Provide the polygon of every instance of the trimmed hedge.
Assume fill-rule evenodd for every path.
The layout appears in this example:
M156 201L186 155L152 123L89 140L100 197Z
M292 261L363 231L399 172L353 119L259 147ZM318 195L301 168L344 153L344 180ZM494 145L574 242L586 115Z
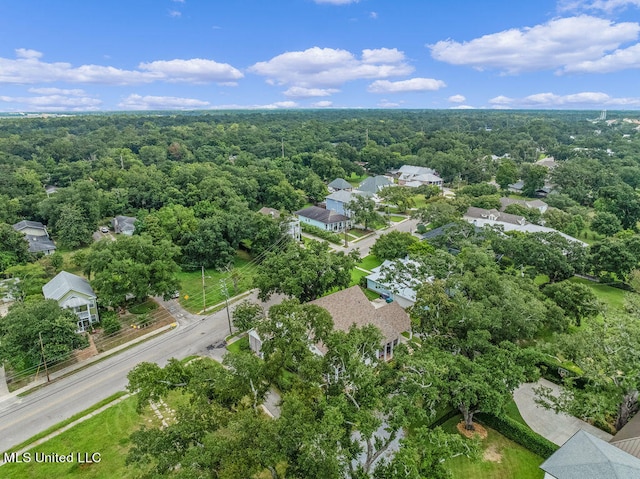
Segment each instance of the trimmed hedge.
M526 426L508 417L498 417L490 414L482 413L475 413L474 418L479 422L494 429L504 436L526 448L528 450L546 459L559 449L557 445L536 433Z
M315 226L309 224L301 223L301 227L302 231L303 231L335 244L340 244L344 243L342 237L335 233L329 231L323 230Z

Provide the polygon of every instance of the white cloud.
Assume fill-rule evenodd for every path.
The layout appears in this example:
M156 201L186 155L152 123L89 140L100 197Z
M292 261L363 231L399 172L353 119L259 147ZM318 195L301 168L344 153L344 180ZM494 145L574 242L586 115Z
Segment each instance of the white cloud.
M174 18L178 18L182 16L182 14L180 11L172 10L170 11L169 12L169 16L173 17Z
M564 11L586 11L591 10L602 11L610 13L616 10L621 10L630 6L635 7L640 7L640 0L594 0L590 1L584 0L561 0L559 3L559 10Z
M627 48L617 50L596 60L585 61L569 66L565 70L568 72L603 73L605 73L634 68L640 68L640 44L636 44Z
M321 108L326 108L331 107L333 106L333 102L326 100L322 100L324 101L319 101L311 104L312 107Z
M156 61L148 63L141 63L138 67L142 70L157 74L162 75L166 81L175 82L200 83L219 82L226 82L240 79L244 76L239 70L226 63L219 63L211 60L196 58L197 59L183 60L178 59L166 61Z
M31 93L34 93L44 95L61 95L82 96L87 95L85 91L81 89L71 89L49 88L30 88L27 90Z
M528 71L555 69L562 71L570 71L574 66L585 62L598 60L624 43L636 40L640 31L640 24L633 22L615 23L609 20L585 15L554 19L546 23L521 29L513 29L487 35L462 43L451 40L441 41L429 46L433 58L456 65L469 65L481 70L494 68L512 74Z
M318 4L324 4L341 5L345 5L353 3L356 3L360 0L313 0Z
M242 73L230 65L223 63L218 63L212 60L201 59L158 61L147 63L141 63L138 70L125 70L110 66L92 65L81 65L76 67L69 63L63 62L48 63L41 60L42 53L33 50L16 49L16 59L0 58L0 83L23 84L62 82L75 83L124 85L146 83L161 81L194 83L221 82L233 81L243 77Z
M370 18L374 20L378 18L378 13L374 11L372 11L371 13L370 11L369 18Z
M640 106L640 97L622 97L616 98L602 92L581 92L573 94L564 95L560 95L549 92L544 92L530 95L523 98L513 98L502 95L491 99L489 103L495 107L524 108L592 108L615 107L636 107Z
M329 96L340 91L341 90L335 89L307 88L294 86L287 89L284 93L284 95L291 98L301 98L324 97Z
M216 105L211 107L210 109L220 109L224 110L229 109L266 109L270 110L277 109L285 109L296 108L300 105L293 101L282 101L268 104L256 105L258 104L250 105L231 104L223 105Z
M361 79L373 79L407 75L413 71L413 67L406 63L404 53L395 49L382 48L378 49L364 49L360 59L347 50L327 48L313 47L303 51L286 52L266 61L257 63L248 69L252 72L267 77L267 82L271 84L288 84L308 88L328 88L338 86L346 82Z
M455 94L457 95L453 95L448 98L448 101L454 103L462 103L466 101L466 97L460 94Z
M17 57L23 59L36 59L42 57L42 53L35 50L29 49L19 48L15 50L16 56Z
M393 102L386 100L388 99L384 99L379 102L377 106L381 108L394 108L399 107L401 106L403 102L402 101L398 102Z
M52 94L48 95L25 97L20 97L0 96L0 101L3 102L13 103L19 105L21 110L54 111L91 111L98 110L103 101L86 96L66 96L62 94Z
M163 110L165 109L178 110L199 109L209 107L209 102L196 99L165 96L143 96L136 94L131 94L119 103L118 107L128 110Z
M458 105L450 107L450 109L462 110L466 110L475 109L475 107L468 105Z
M434 91L447 86L443 81L429 78L412 78L412 79L394 82L386 80L378 80L369 85L368 91L372 93L396 93L413 92Z

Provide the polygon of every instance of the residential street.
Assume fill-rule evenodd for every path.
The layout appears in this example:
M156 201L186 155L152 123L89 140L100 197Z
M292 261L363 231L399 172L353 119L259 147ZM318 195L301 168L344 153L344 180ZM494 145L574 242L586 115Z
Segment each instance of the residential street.
M415 232L418 222L416 219L409 219L399 223L394 223L388 228L384 230L374 232L374 234L359 241L355 242L349 242L349 246L345 249L344 247L336 247L335 249L339 251L345 251L349 252L359 248L361 257L366 257L369 253L371 248L375 243L378 237L384 234L386 234L394 230L404 232Z
M179 327L57 381L22 398L12 395L0 395L0 453L49 427L87 408L118 391L124 390L127 383L126 374L137 364L144 361L155 362L163 366L171 357L182 358L192 354L220 356L220 351L210 351L207 347L225 338L229 333L226 311L222 310L210 316L200 316L186 312L176 301L160 301L178 322ZM378 237L392 230L410 232L415 231L417 220L408 220L401 223L395 223L390 227L358 242L349 244L348 251L359 249L362 257L366 256ZM280 301L279 297L274 297L265 307ZM247 298L256 300L256 292Z
M137 364L144 361L155 362L163 366L171 357L182 358L191 355L210 355L207 346L224 339L229 333L226 311L222 310L210 316L199 317L182 310L176 302L166 302L167 309L176 317L179 327L55 382L21 398L14 395L0 396L0 453L67 418L90 407L99 401L119 391L124 390L127 383L126 375ZM274 297L266 306L276 303L280 298ZM249 298L255 300L257 294L253 292Z

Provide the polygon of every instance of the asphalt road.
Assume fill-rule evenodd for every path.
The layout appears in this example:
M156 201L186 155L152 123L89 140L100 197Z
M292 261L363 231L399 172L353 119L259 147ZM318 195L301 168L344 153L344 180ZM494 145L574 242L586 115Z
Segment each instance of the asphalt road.
M46 386L22 398L11 396L0 397L0 452L5 451L44 430L86 409L115 393L124 390L127 384L126 376L131 369L140 362L154 362L162 366L171 358L181 359L190 355L213 355L206 347L226 338L229 333L226 311L222 310L209 316L196 316L185 311L175 302L162 302L175 317L179 327ZM409 220L402 223L394 224L388 229L356 243L350 243L347 250L359 249L362 257L366 256L378 237L392 230L415 232L417 220ZM278 302L282 299L274 297L265 307ZM248 299L256 300L255 291Z
M134 366L143 361L154 362L162 366L172 357L180 359L192 355L211 355L207 346L224 339L229 333L226 311L222 310L212 315L199 317L185 312L174 302L166 302L167 308L175 313L179 327L154 338L48 385L22 398L14 396L0 397L0 452L5 451L40 432L88 408L115 393L124 390L127 384L127 374ZM279 298L274 298L268 305L277 302ZM251 299L255 299L254 292Z

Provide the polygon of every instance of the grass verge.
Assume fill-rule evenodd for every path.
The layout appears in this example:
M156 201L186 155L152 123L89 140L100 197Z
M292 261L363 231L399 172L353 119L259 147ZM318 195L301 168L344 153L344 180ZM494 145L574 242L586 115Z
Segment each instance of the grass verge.
M76 414L71 417L52 426L10 449L8 452L17 451L27 447L42 438L89 414L127 394L125 391L120 391L95 404L89 408Z
M96 452L100 454L100 462L82 464L76 461L69 463L12 463L3 465L0 469L1 477L40 479L63 478L74 478L111 479L115 477L122 479L132 479L140 476L141 469L126 466L125 462L130 442L129 436L143 424L152 425L158 420L150 414L140 416L136 411L136 397L131 397L40 445L33 448L32 455L36 452L49 454L54 452L62 455L70 453L84 455Z

